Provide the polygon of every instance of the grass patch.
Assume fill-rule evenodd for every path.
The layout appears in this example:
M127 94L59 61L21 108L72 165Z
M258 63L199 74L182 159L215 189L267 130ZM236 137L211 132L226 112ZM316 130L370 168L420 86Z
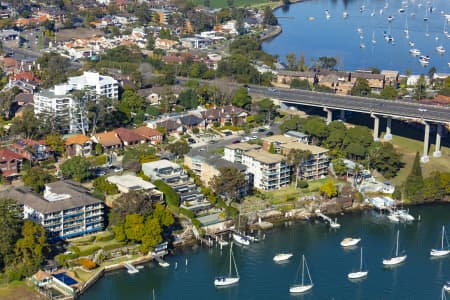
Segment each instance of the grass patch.
M24 300L28 300L43 299L32 287L28 286L25 281L16 281L0 286L0 299L5 300L14 300L19 299Z
M397 149L403 154L403 160L405 163L405 167L401 169L396 177L390 180L395 184L398 185L402 184L410 173L416 152L422 153L423 149L423 141L412 139L394 135L392 142ZM450 169L450 148L446 147L441 147L442 156L439 158L434 158L432 155L435 149L435 145L432 144L429 151L430 161L424 164L421 164L423 173L425 177L429 176L433 171L448 172Z

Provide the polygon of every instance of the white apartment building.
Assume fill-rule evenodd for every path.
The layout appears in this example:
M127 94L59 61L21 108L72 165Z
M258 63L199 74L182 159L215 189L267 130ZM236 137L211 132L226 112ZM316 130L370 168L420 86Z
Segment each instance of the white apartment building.
M74 77L69 77L68 82L69 85L72 85L75 90L84 90L95 91L95 96L102 96L113 99L118 99L119 86L118 81L113 78L109 76L103 76L96 72L84 72L83 75Z
M34 111L37 116L52 117L56 120L63 133L73 133L82 132L84 135L88 128L88 124L87 115L84 110L85 106L85 101L103 96L108 98L117 99L119 87L117 81L111 77L107 76L103 76L98 73L92 72L84 72L83 75L75 77L69 77L68 83L57 85L52 89L43 90L34 95ZM85 96L81 99L76 99L72 93L75 90L85 91Z
M235 144L227 145L224 149L224 159L234 163L242 163L242 154L249 151L261 149L261 146L256 144L242 143L239 143Z

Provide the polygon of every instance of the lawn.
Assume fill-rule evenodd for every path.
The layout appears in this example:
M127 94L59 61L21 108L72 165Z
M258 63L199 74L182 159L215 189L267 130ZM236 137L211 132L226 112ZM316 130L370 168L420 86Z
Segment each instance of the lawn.
M0 299L5 300L14 300L18 299L25 300L30 300L45 299L41 295L34 291L31 287L27 286L26 281L19 281L15 282L0 286Z
M418 140L403 137L394 135L393 139L393 143L396 148L403 154L403 161L405 162L405 166L392 181L394 184L398 185L403 183L410 172L417 150L422 155L423 147L423 142ZM445 147L441 147L442 157L438 158L435 158L431 155L433 154L435 147L434 143L430 148L429 154L430 160L428 163L422 164L422 170L425 177L434 171L447 172L450 170L450 148Z
M276 3L278 3L267 0L234 0L233 2L235 7L252 6L254 6L264 4L272 5ZM228 0L210 0L210 7L213 8L225 8L229 7L228 2ZM204 0L193 0L194 4L199 5L204 5Z

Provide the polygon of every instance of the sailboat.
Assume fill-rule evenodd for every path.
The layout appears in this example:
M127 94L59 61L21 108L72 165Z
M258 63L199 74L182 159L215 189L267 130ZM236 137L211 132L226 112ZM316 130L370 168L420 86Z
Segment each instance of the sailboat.
M295 284L290 287L289 292L298 294L299 293L304 293L312 289L313 287L313 283L310 274L308 266L304 255L302 255L302 275L301 284ZM309 280L309 284L305 284L305 266L306 268L307 273Z
M444 292L446 292L445 289L446 288L442 288L441 296L441 300L446 300L446 293Z
M248 237L239 233L240 227L240 214L238 217L238 229L237 227L238 232L237 233L233 233L233 240L242 245L250 245L250 241Z
M409 39L409 32L407 18L406 16L405 20L405 24L404 31L406 39Z
M238 283L240 278L234 257L233 253L232 248L233 243L230 244L229 266L229 271L228 275L220 276L216 277L214 281L214 285L217 287L221 287L228 286ZM233 264L236 274L232 275L232 266Z
M399 256L399 230L397 230L396 247L395 254L396 255L388 259L383 259L382 263L386 266L391 266L399 264L405 261L407 257L407 255L406 254L401 256Z
M359 279L367 277L368 273L368 271L363 271L363 249L361 246L360 262L360 266L359 271L356 272L352 272L348 274L348 278L351 279Z
M430 251L430 255L435 257L439 257L446 256L450 253L450 249L448 241L445 234L445 226L442 226L441 245L440 249L433 249ZM444 248L444 237L447 243L446 248Z
M372 44L376 44L375 34L373 31L372 36L372 41L371 39Z

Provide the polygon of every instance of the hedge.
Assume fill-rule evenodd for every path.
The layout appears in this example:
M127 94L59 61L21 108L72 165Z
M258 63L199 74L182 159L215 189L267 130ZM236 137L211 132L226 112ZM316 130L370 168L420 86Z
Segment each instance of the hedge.
M176 192L168 185L165 182L161 180L155 180L153 183L157 188L160 191L164 194L166 202L169 206L173 206L178 207L180 202L179 198Z

